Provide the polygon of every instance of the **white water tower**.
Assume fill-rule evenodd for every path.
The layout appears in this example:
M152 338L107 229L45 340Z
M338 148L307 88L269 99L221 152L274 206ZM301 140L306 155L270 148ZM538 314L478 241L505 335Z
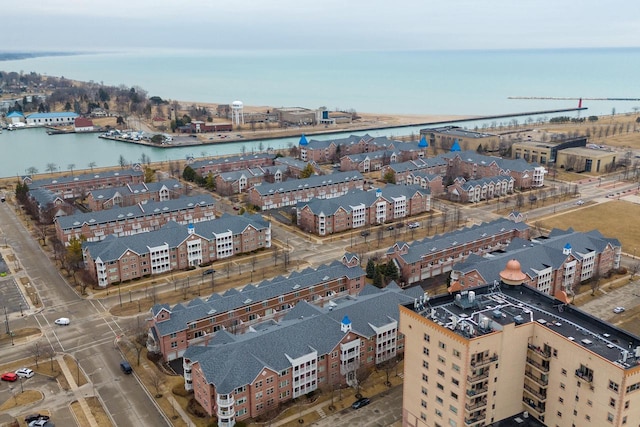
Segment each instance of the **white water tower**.
M231 108L232 118L232 123L236 125L244 124L243 107L243 102L239 101L234 101L232 104Z

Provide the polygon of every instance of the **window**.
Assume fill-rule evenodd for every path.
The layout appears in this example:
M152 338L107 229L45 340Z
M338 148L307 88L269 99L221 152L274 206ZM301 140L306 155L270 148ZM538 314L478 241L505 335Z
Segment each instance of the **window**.
M454 405L450 405L449 408L449 409L452 413L457 414L458 410L457 409Z
M429 335L425 333L424 336L424 341L429 342L430 342L430 337Z
M438 417L442 417L442 413L439 409L435 409L435 412Z
M427 408L427 402L425 400L421 400L421 405L423 408Z
M607 421L612 422L613 422L614 418L614 414L610 413L608 413L607 417Z
M610 380L609 379L609 383L608 388L613 391L618 392L619 386L618 384Z
M558 411L557 414L557 415L560 419L562 416L562 412Z
M459 382L456 378L452 378L452 383L457 386L459 386Z
M561 404L562 404L564 400L563 399L562 397L558 397L560 398L558 399Z
M424 382L428 382L428 376L426 374L422 374L422 379Z
M565 384L564 383L560 383L560 387L561 389L565 389Z
M429 349L427 347L423 347L423 354L428 356L429 354Z
M439 355L438 357L438 361L441 363L445 364L446 362L445 358Z
M423 387L421 389L422 394L426 396L428 393L428 392L427 388Z
M622 423L623 425L627 423L627 416L624 416L622 420Z
M456 400L458 399L458 395L456 393L452 392L451 393L451 397Z
M629 409L630 402L628 399L626 402L625 400L624 409Z
M587 400L587 405L591 407L592 405L593 407L593 404L591 400Z
M442 342L439 342L439 348L445 350L446 350L446 344Z
M458 365L454 364L452 364L452 369L456 372L460 372L460 367Z
M568 375L567 374L567 370L563 368L561 371L561 374L564 376Z
M444 390L444 388L442 384L438 383L437 384L437 388L440 390Z
M429 365L427 361L423 361L423 368L428 369L429 367Z
M613 408L615 408L616 400L614 398L610 398L610 400L609 405Z
M436 398L436 402L439 404L443 404L443 399L441 397L437 396Z
M585 418L588 422L589 421L591 420L591 417L588 415L586 415Z
M458 358L462 357L461 356L461 354L458 350L454 349L453 350L453 355Z

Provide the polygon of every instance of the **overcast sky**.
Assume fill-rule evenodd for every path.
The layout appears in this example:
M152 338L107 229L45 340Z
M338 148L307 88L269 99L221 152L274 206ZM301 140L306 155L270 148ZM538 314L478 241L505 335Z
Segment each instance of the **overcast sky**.
M382 0L156 0L33 0L26 2L10 2L2 11L3 50L19 51L32 50L104 50L132 48L249 49L416 49L435 50L458 49L508 49L576 47L635 47L640 45L640 0Z

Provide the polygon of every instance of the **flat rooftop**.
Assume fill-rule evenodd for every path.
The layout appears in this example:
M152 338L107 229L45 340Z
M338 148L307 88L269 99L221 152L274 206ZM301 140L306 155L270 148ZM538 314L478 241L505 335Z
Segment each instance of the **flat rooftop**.
M582 311L575 307L564 303L527 286L511 286L496 283L476 288L453 295L444 295L410 304L406 307L468 339L501 330L504 325L515 323L520 324L535 322L556 332L625 369L631 368L640 363L640 338Z

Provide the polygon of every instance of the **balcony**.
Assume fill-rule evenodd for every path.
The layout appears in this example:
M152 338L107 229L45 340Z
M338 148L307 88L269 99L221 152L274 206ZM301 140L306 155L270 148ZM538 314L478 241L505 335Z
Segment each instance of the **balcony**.
M593 379L593 375L589 373L581 371L579 369L575 371L575 375L581 380L590 383L592 383Z
M541 348L533 345L532 344L528 344L528 349L534 353L541 357L545 360L549 360L551 357L551 352L549 351L545 351Z
M538 362L528 357L526 359L527 363L542 372L547 373L549 372L549 367L546 367L541 364Z
M524 387L525 390L529 393L536 397L541 401L545 401L546 399L546 393L541 393L533 388L525 384Z
M548 380L541 378L543 377L538 377L534 375L529 371L525 371L525 376L536 382L538 384L546 387L548 384Z
M235 401L233 395L217 395L216 400L216 402L219 407L222 406L230 406L234 405Z
M474 361L471 362L471 366L474 367L481 367L494 362L498 360L498 355L494 354L492 357L480 360Z
M481 415L469 419L465 418L465 425L469 426L478 427L484 426L485 424L486 415Z
M468 383L475 383L487 378L488 378L489 374L489 373L488 369L486 371L480 374L476 374L468 375L467 378Z
M532 399L525 397L522 398L523 402L530 411L532 411L538 416L544 415L545 409L545 405L544 403L540 404L537 403Z
M479 401L471 404L465 404L465 409L467 412L471 412L487 405L487 399L483 399Z
M488 389L488 386L486 386L480 389L470 389L466 391L467 396L473 397L482 395L483 394L487 393Z

